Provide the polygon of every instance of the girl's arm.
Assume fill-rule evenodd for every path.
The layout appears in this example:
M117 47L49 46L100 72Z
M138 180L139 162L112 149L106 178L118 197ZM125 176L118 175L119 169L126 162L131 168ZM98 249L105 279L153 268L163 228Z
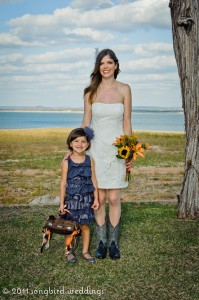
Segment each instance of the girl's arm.
M86 126L90 127L92 116L92 106L88 101L88 95L87 93L84 97L84 114L82 122L81 127L85 127Z
M94 189L95 187L94 194L94 202L92 206L90 207L93 208L94 210L98 210L99 206L98 195L98 190L97 181L95 173L95 166L94 161L91 157L91 164L92 178L91 178L93 183Z
M66 185L68 169L68 160L64 160L63 164L62 165L61 177L60 192L60 214L64 214L66 213L66 209L64 207L64 202L66 189Z

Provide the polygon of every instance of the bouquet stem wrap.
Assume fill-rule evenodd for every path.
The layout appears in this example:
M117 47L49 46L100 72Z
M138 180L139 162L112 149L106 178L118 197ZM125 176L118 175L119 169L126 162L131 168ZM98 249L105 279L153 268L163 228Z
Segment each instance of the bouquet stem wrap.
M119 137L116 137L116 141L112 144L118 148L118 152L116 156L119 159L124 159L127 161L125 162L130 162L132 160L136 160L137 156L144 158L143 152L147 149L148 149L149 145L146 143L142 143L138 141L138 137L135 135L122 135L118 138ZM130 181L131 177L131 171L127 169L126 170L126 176L125 180L128 181Z

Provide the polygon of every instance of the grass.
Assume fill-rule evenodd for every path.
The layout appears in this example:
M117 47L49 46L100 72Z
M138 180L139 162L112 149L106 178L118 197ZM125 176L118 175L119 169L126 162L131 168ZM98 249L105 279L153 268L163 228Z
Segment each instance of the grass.
M60 165L66 150L65 142L70 129L36 129L14 130L0 130L0 154L1 158L0 165L0 181L1 185L0 194L0 202L8 204L18 204L29 203L36 197L48 194L53 198L59 194L60 173L61 169ZM130 200L161 199L175 198L180 191L183 175L184 153L184 134L143 132L138 132L139 139L144 142L148 142L150 147L146 154L145 159L137 159L132 170L132 180L129 184L129 187L123 191L123 198L126 202Z
M1 234L1 245L0 252L1 256L0 267L3 271L0 280L0 299L71 299L76 299L135 300L199 300L199 289L198 280L199 276L198 257L199 251L198 222L192 221L179 221L176 217L176 205L172 205L122 203L122 223L120 243L121 259L117 261L112 261L108 257L104 260L99 260L94 264L87 263L81 256L81 239L78 245L77 252L78 262L74 265L67 264L64 255L64 249L63 236L54 235L50 248L40 255L40 248L42 240L41 230L47 216L55 212L55 208L48 206L40 207L36 206L14 207L1 207L0 212ZM40 293L48 293L49 288L54 291L65 289L66 296L55 294L46 296ZM92 228L91 254L95 252L96 239ZM90 294L76 295L74 289L79 293L87 290ZM7 290L8 294L2 294L3 288Z
M64 254L63 236L54 235L49 249L40 255L40 248L42 240L41 230L48 215L57 213L58 207L48 206L0 206L1 242L0 253L1 257L0 266L1 271L0 280L0 299L73 299L136 300L199 300L199 291L198 280L199 276L198 257L199 253L198 222L194 221L179 221L176 217L177 208L175 204L162 205L157 203L149 204L124 203L123 201L153 199L166 199L175 198L180 191L183 174L184 152L184 134L155 133L139 132L138 137L144 142L148 142L150 146L145 159L136 160L132 170L132 178L128 188L123 190L122 199L122 216L120 245L121 259L117 261L113 261L108 258L104 260L99 260L94 264L87 263L81 256L81 239L78 245L77 252L78 262L74 265L67 264ZM31 202L35 197L48 194L54 197L59 194L60 170L60 165L65 152L65 142L69 129L35 129L31 130L0 130L0 153L1 157L0 176L0 200L2 204L21 204ZM91 225L91 254L95 252L96 239L94 233L94 227ZM62 296L63 288L66 294Z

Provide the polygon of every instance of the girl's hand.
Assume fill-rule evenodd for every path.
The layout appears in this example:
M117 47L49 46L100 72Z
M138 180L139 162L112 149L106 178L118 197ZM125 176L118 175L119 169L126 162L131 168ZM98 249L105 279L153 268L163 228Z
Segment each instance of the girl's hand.
M61 166L62 166L64 161L68 159L69 156L71 156L72 152L71 150L67 150L67 151L62 161Z
M70 213L69 210L66 209L67 206L63 204L61 204L60 207L59 213L62 215L66 214L67 212Z
M92 206L90 207L95 210L95 211L99 209L99 204L98 200L94 200L94 202Z
M130 171L134 161L132 157L132 159L130 161L126 162L126 167L127 171Z

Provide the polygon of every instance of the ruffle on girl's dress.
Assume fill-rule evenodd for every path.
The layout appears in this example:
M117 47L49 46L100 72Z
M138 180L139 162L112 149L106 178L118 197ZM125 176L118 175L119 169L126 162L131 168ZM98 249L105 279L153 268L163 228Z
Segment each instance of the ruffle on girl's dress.
M69 156L68 161L68 167L70 170L70 171L67 177L68 179L73 178L78 176L91 177L92 173L91 172L91 167L90 158L87 154L83 163L77 163L73 162L71 158Z
M85 207L89 206L89 207L93 204L94 198L93 193L88 193L90 194L82 195L78 194L72 195L67 195L65 200L65 204L67 204L67 208L69 211L72 210L76 210L83 209Z
M65 202L70 213L68 213L64 216L66 219L75 221L81 224L88 224L94 220L94 212L91 207L94 201L94 193L93 195L94 187L91 178L91 163L90 158L87 154L84 162L79 164L74 162L69 158L68 161L68 169L69 171L67 177L66 193Z
M90 193L94 191L94 188L92 184L84 184L80 185L76 184L69 184L71 185L67 185L67 195L71 195L80 194L84 195L88 193Z
M65 203L67 205L67 209L70 211L65 216L66 219L76 221L81 224L87 224L93 221L94 219L94 212L92 208L91 207L93 203L94 199L93 193L89 193L91 194L83 195L78 195L80 194L74 195L67 195Z
M66 191L67 195L81 194L85 194L90 193L94 191L94 188L93 183L91 179L91 167L90 158L87 154L84 162L80 164L76 163L74 163L69 157L69 170L70 170L68 174L67 179Z
M84 208L84 210L79 210L77 214L77 211L71 211L70 215L68 212L65 216L61 216L64 218L68 220L75 221L80 224L88 224L94 221L94 213L91 208Z

